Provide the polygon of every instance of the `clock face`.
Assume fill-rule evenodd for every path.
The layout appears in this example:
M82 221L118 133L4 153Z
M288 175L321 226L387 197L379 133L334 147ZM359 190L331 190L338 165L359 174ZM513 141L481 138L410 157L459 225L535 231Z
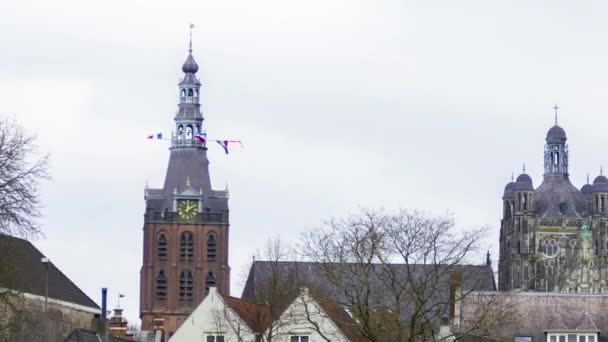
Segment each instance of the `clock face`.
M189 220L193 219L196 215L198 210L198 204L196 200L182 200L178 201L178 210L177 210L180 218L184 220Z

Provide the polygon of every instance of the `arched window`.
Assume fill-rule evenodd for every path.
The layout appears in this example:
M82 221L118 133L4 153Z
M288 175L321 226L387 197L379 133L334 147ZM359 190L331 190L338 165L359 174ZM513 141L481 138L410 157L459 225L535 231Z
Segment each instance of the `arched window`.
M207 240L207 256L208 260L215 260L216 258L216 240L214 235L210 234Z
M207 272L206 278L205 281L205 290L206 290L205 294L208 294L210 286L211 287L215 287L216 285L216 279L213 273L214 272Z
M193 89L189 88L191 89L188 89L188 96L191 97L193 96Z
M178 127L178 132L177 137L178 135L178 140L182 140L183 138L183 127L184 126L180 125Z
M194 243L192 233L190 232L185 232L181 234L180 243L180 260L184 261L193 260L194 256L193 251L194 247Z
M161 270L157 276L156 279L156 296L158 299L162 299L166 298L167 292L167 278L163 270Z
M193 280L192 273L189 271L183 271L180 275L179 281L180 285L179 292L179 298L183 300L192 300L193 292Z
M542 250L545 255L549 257L552 257L556 255L558 251L558 245L556 240L554 239L544 239L542 243Z
M186 139L191 140L193 137L193 129L192 125L187 125L186 128Z
M600 196L599 199L600 204L600 208L599 212L602 213L604 212L605 208L605 203L604 196Z
M197 97L199 97L199 89L195 89L196 98Z
M158 237L157 246L157 251L158 259L161 260L166 260L167 258L167 239L165 233L160 233Z
M518 240L517 245L517 253L520 254L521 254L521 242L522 241Z
M183 89L181 91L181 97L185 97L186 95L186 91L187 90Z

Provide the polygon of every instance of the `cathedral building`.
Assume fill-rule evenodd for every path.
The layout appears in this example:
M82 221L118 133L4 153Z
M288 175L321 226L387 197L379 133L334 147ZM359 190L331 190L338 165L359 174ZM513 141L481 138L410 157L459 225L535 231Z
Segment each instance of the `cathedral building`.
M140 274L140 316L143 330L162 329L169 337L203 300L212 286L225 295L229 295L230 283L230 268L228 264L229 227L228 190L214 190L211 184L206 143L203 133L203 117L200 104L201 83L196 74L199 68L192 55L191 42L189 54L182 68L184 75L179 84L179 105L174 118L175 130L171 137L170 155L163 188L145 188L145 209L143 229L143 262Z
M608 217L608 179L601 173L590 185L588 180L579 190L569 180L569 155L566 131L556 124L548 130L544 152L544 175L540 186L535 188L532 178L524 172L505 186L503 198L503 214L500 231L499 290L508 291L532 291L555 292L600 293L608 292L607 277L608 238L606 224Z

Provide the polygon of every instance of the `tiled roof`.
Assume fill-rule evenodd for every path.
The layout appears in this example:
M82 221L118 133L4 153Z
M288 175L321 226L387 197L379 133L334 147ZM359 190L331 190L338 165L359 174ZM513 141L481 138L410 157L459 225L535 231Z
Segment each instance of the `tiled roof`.
M45 265L40 261L44 256L33 244L26 240L18 238L0 234L0 259L5 267L7 267L8 276L0 277L0 286L22 292L41 296L45 296ZM95 309L99 309L98 305L79 288L51 262L48 266L48 294L50 298L84 306Z
M239 317L256 333L262 333L271 325L272 321L271 309L267 306L258 304L245 300L227 296L223 296L225 303L236 312Z
M351 316L340 306L334 302L330 300L314 296L313 298L319 305L327 315L334 323L343 334L347 337L349 341L364 341L364 339L359 332Z

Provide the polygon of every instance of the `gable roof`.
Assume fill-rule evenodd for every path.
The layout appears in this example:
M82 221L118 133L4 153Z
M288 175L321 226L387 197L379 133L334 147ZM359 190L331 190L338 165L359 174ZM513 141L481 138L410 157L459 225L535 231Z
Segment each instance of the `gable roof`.
M351 316L347 313L345 309L334 302L330 300L315 296L311 296L343 334L343 335L347 337L349 341L362 341L364 340L360 333L359 333Z
M243 291L242 298L248 300L254 300L259 292L264 289L266 282L277 272L284 278L287 284L296 288L306 287L311 288L314 292L339 303L347 302L342 292L323 275L321 264L312 262L286 262L254 261L251 268ZM438 307L447 314L449 309L448 305L450 292L451 275L462 274L462 279L461 283L463 291L495 291L494 275L491 267L486 265L452 265L450 269L450 275L445 269L440 271L440 276L433 286L434 290L429 301L429 307L434 303L441 303ZM413 277L422 279L443 266L439 265L409 264L391 264L390 267L394 268L395 273L405 277L409 275ZM389 305L393 301L383 289L384 284L379 277L371 277L368 285L376 290L373 297L374 305L383 306ZM404 303L401 312L401 319L407 320L414 309L411 303ZM374 272L381 275L383 266L378 264L372 265L379 268ZM336 264L336 267L348 267L356 264Z
M255 333L262 333L272 324L272 317L270 307L229 296L222 296L227 306L229 306Z
M45 265L40 261L44 256L33 244L26 240L2 234L0 234L0 261L4 270L4 276L0 277L0 287L11 289L20 292L41 296L45 296L45 282L46 274ZM100 307L79 288L51 262L48 263L48 296L50 298L76 304L95 309Z

